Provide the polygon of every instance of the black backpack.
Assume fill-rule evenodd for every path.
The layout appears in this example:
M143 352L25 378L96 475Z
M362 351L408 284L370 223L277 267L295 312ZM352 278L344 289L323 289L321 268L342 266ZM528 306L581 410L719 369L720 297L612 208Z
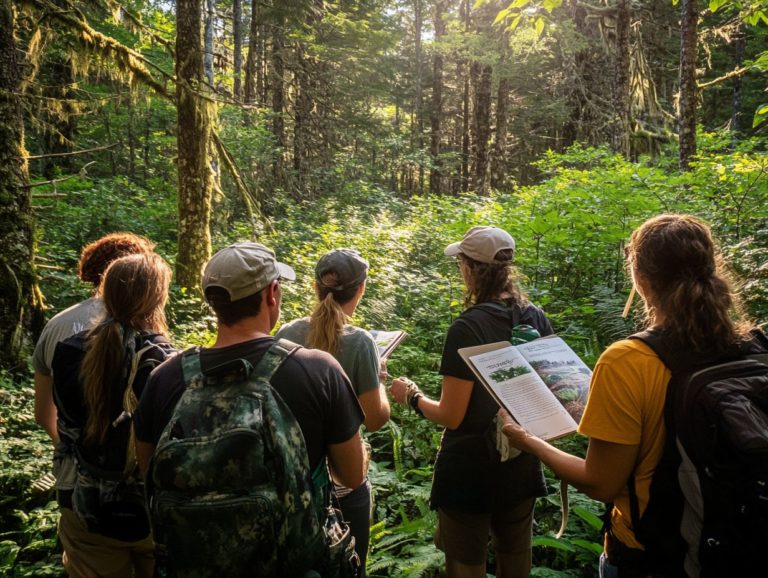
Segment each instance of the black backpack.
M106 447L86 448L83 442L85 423L72 412L73 395L61 389L79 388L79 375L66 375L54 380L53 394L58 412L58 428L63 447L64 459L74 460L76 471L72 490L59 490L57 498L60 505L71 509L91 532L122 541L138 541L150 535L150 526L144 496L144 484L138 471L134 450L134 433L131 418L138 401L133 383L140 371L146 375L168 357L173 350L169 343L153 334L135 332L125 340L125 364L122 375L123 411L112 424L112 436ZM62 352L86 351L87 333L83 332L65 340ZM119 464L114 463L118 454L125 455ZM119 441L120 447L113 445Z
M672 372L665 401L664 414L667 436L662 457L652 477L649 503L641 518L632 475L629 484L632 526L637 538L644 546L646 567L671 577L685 575L682 566L687 546L681 531L681 522L687 539L698 543L697 553L701 578L749 575L763 565L764 549L768 544L768 340L762 332L755 331L751 340L718 357L696 355L673 345L663 333L649 330L631 336L646 343ZM686 506L679 480L688 480L685 499L702 511L701 518Z

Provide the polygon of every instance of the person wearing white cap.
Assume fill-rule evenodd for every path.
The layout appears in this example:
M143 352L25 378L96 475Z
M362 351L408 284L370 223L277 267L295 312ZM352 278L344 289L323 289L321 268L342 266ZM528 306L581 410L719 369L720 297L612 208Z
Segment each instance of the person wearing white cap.
M552 334L552 327L542 310L529 302L517 283L513 263L516 247L514 239L505 230L488 226L478 226L469 230L462 240L446 247L445 255L455 257L465 286L465 310L450 326L445 342L440 367L442 386L439 400L428 399L407 377L393 380L391 390L396 402L408 405L418 414L445 427L435 466L430 506L439 512L435 543L446 554L446 570L449 578L485 577L489 533L493 540L497 577L527 577L530 571L533 510L536 497L546 495L546 488L539 460L530 454L503 455L499 450L500 426L495 417L499 407L458 354L458 349L511 339L515 327L526 325L536 329L541 336Z
M200 369L204 375L241 358L255 368L277 341L270 333L279 319L282 299L281 280L295 280L295 272L288 265L278 262L273 251L258 243L244 242L226 247L214 255L205 267L202 280L204 295L217 317L217 335L213 346L199 349ZM360 487L365 477L365 452L359 431L364 415L349 381L338 362L329 353L299 347L285 358L269 379L270 383L294 415L304 437L311 472L323 470L326 458L337 480L349 487ZM186 387L182 362L183 355L178 355L159 367L153 372L133 418L135 427L137 460L142 471L146 473L158 441ZM250 575L252 568L242 567L237 575Z
M375 342L369 332L348 323L364 293L370 264L356 250L345 248L330 250L320 258L315 269L315 288L318 301L310 317L301 318L282 326L275 336L310 347L327 351L336 357L349 378L365 413L364 423L368 431L378 431L388 420L391 413L386 391L380 382L381 363ZM355 539L355 547L365 568L370 531L371 497L371 484L366 480L359 488L349 488L336 484L335 491L341 509Z

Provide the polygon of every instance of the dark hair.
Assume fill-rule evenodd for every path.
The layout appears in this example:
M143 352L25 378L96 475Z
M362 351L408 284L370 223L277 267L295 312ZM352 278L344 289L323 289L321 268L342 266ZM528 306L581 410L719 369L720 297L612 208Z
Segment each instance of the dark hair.
M168 264L156 253L130 255L113 261L105 272L102 293L106 317L88 333L85 355L80 370L80 378L83 388L83 394L88 413L84 439L87 445L97 445L105 442L111 419L109 413L115 399L125 393L115 388L114 384L119 383L125 366L125 341L134 337L136 331L146 330L167 335L167 326L164 310L172 273ZM137 401L134 394L128 401L135 408Z
M744 316L741 302L732 280L717 249L709 227L702 221L692 216L667 214L651 218L633 232L626 250L628 267L649 287L651 300L646 299L646 316L648 325L656 324L661 313L664 329L672 339L696 352L720 353L747 337L750 327Z
M470 258L464 254L460 254L456 257L462 261L468 269L466 277L466 288L464 300L465 307L469 307L475 304L489 301L505 293L509 293L514 301L519 304L523 304L528 299L517 282L517 272L513 265L514 250L504 249L497 253L492 263L484 263Z
M154 252L155 244L147 238L127 232L119 232L109 234L87 245L82 249L78 265L78 275L81 280L91 284L97 289L101 284L103 275L110 263L121 257L136 254L145 254Z
M226 289L217 286L213 286L205 289L205 298L213 309L219 323L227 326L231 326L245 318L255 316L259 314L262 302L263 290L256 293L235 301L231 301L229 294Z
M307 347L323 350L336 356L339 350L340 339L348 317L340 307L352 300L363 282L359 283L355 286L340 290L329 288L338 285L339 281L335 273L327 273L320 279L321 283L316 283L316 289L318 301L310 317Z

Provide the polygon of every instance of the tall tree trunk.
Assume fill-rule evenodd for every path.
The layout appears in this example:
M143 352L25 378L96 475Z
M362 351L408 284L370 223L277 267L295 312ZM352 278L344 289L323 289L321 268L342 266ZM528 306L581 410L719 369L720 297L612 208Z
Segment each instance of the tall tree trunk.
M443 55L440 48L436 46L433 57L433 75L432 98L430 125L430 156L432 165L429 182L431 192L438 195L442 192L441 180L442 176L441 171L440 148L442 132L441 130L443 111ZM446 0L438 0L435 2L434 23L435 41L439 42L445 34L446 28L443 18L445 13Z
M473 111L473 125L472 156L473 160L472 175L473 180L472 187L477 194L485 194L487 190L488 147L490 132L492 74L492 66L476 64L478 70Z
M733 79L732 110L730 128L731 133L739 133L741 129L742 109L743 83L743 76L739 75ZM734 69L738 69L742 67L744 58L745 40L744 34L740 26L735 34L734 45Z
M630 47L629 42L631 11L630 0L618 0L616 8L616 30L614 72L614 120L612 134L613 150L623 155L627 160L630 156L630 116L631 112L630 105Z
M233 93L235 100L240 100L242 96L242 88L241 84L242 76L242 50L243 46L242 23L242 0L233 0L233 89Z
M310 78L312 72L310 60L304 52L304 48L300 43L297 47L297 63L295 75L295 90L293 114L294 118L293 137L293 168L296 181L295 185L298 195L302 196L306 193L309 149L310 133L310 118L313 102L311 91Z
M272 56L271 60L272 66L270 79L272 91L272 110L273 114L272 129L276 149L273 167L273 175L276 185L281 186L285 184L284 165L284 150L286 145L284 116L285 108L285 64L284 60L285 44L285 19L284 15L279 15L273 28L272 41Z
M204 56L203 63L204 75L208 84L213 86L214 80L214 38L215 16L215 0L205 0L206 7L204 33Z
M696 154L696 117L697 95L696 73L697 51L697 35L698 15L697 0L681 0L681 34L679 76L680 95L679 100L679 166L681 170L688 170L691 160Z
M0 208L0 236L4 247L0 254L0 368L18 372L26 371L25 340L34 314L39 314L39 303L33 266L34 235L24 137L23 108L18 94L21 80L19 63L17 59L21 51L17 49L14 36L15 26L12 2L0 2L0 120Z
M249 105L253 105L256 101L257 95L256 79L260 56L258 41L261 15L260 14L260 0L253 0L251 7L251 15L248 48L245 67L244 97L244 102Z
M506 178L507 171L506 162L506 152L510 82L510 81L502 69L497 93L496 120L494 148L491 166L491 187L497 190L503 188Z
M412 129L415 133L415 142L416 148L421 152L423 148L423 131L424 127L423 110L423 88L422 45L423 9L423 5L422 0L414 0L414 36L415 78L415 99L414 106L415 122ZM424 176L425 174L423 162L418 162L418 187L419 193L423 193L424 187Z
M211 252L210 221L213 186L213 175L210 165L209 145L211 141L212 105L196 94L202 90L202 67L203 63L201 29L201 0L177 0L176 7L177 33L176 41L177 111L178 179L178 208L179 212L178 247L176 266L176 281L182 286L197 291L199 287L201 271Z
M470 78L475 71L475 64L470 65L466 60L463 66L464 70L464 79L462 109L462 152L461 175L461 191L467 192L469 187L470 145L471 144L470 133L470 129L471 125L470 120ZM461 5L460 10L464 26L464 32L468 33L470 28L471 18L471 6L468 0L464 0Z

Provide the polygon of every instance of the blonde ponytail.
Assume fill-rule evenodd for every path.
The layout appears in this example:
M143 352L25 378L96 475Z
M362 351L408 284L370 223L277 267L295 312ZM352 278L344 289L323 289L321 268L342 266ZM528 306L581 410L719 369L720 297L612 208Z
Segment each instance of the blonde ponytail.
M334 297L333 292L329 291L316 305L310 317L310 326L307 347L323 350L337 357L340 347L340 340L348 318Z

